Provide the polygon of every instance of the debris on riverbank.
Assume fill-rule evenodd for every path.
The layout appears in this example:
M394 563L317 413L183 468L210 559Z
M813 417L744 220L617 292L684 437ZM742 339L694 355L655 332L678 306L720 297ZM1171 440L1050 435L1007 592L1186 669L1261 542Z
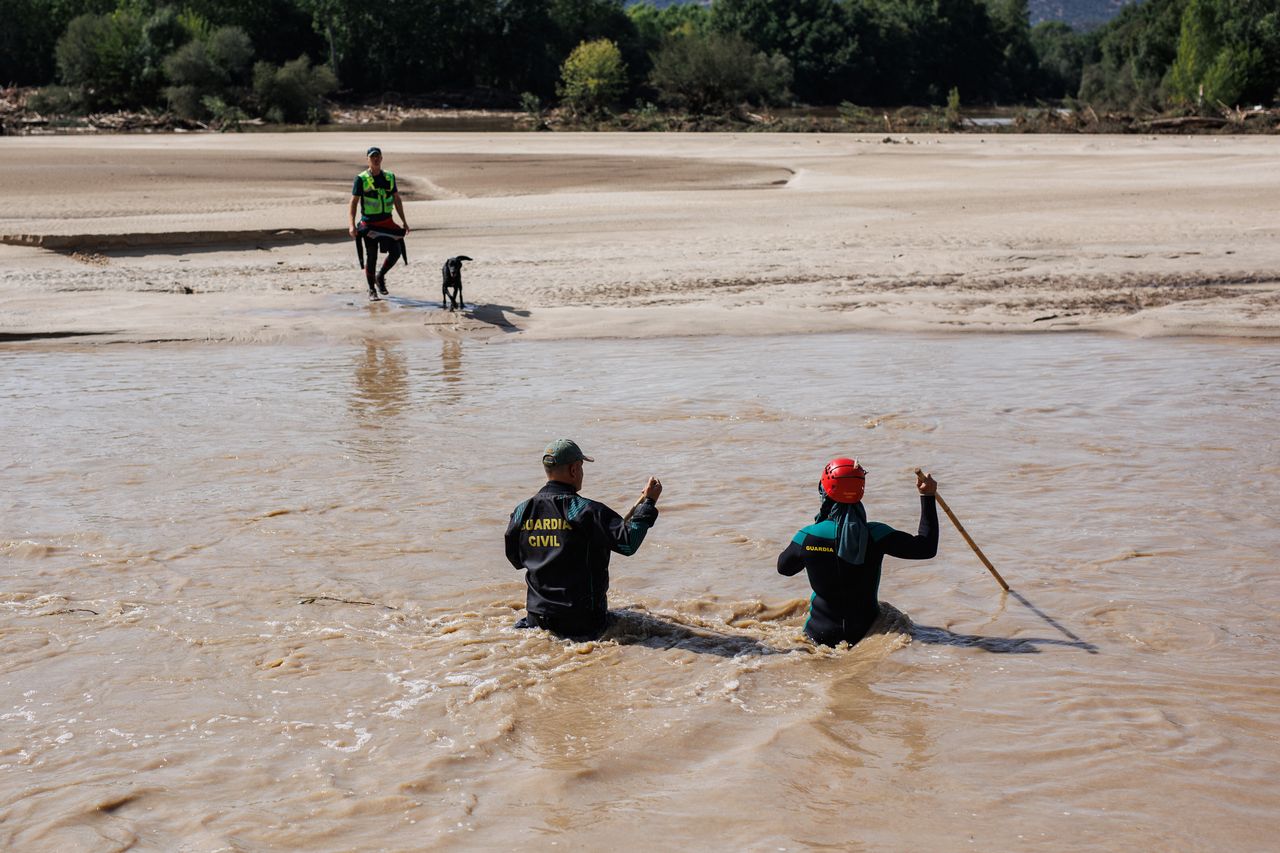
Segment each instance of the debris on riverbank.
M836 107L802 107L708 115L688 114L660 109L652 103L640 102L630 110L578 117L561 108L542 109L534 99L521 110L496 94L459 93L427 97L386 93L381 98L328 104L329 125L336 128L381 125L387 130L475 130L683 132L884 133L1037 133L1280 134L1280 108L1220 106L1215 112L1137 113L1099 111L1087 104L1068 107L1013 107L966 110L963 114L943 107L867 107L846 103ZM0 89L0 135L243 131L255 129L284 129L255 118L228 123L205 123L181 119L167 111L121 111L81 115L40 113L29 105L34 88L11 87Z

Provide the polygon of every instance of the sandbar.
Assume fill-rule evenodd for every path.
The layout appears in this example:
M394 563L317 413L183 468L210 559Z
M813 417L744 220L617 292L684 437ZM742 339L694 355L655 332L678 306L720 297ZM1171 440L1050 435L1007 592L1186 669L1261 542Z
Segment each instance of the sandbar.
M337 133L108 135L0 139L0 347L184 341L250 342L518 334L536 338L609 338L859 330L1050 332L1088 330L1130 334L1280 337L1280 151L1268 137L522 133ZM351 183L372 143L380 144L401 184L410 224L409 261L389 276L393 299L370 305L345 222ZM465 272L466 311L450 313L440 307L440 264L458 253L473 257Z

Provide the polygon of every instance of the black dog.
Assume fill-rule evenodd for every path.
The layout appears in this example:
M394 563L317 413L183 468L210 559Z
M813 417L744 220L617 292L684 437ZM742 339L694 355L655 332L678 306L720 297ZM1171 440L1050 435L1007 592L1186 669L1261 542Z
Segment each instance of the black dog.
M448 301L450 310L457 310L464 306L462 298L462 262L473 260L467 256L455 256L445 261L442 267L442 308Z

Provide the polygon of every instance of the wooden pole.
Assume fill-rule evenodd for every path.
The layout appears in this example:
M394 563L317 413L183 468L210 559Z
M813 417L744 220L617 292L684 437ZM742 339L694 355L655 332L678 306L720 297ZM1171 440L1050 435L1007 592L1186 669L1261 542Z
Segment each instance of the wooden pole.
M936 501L954 525L962 537L1005 591L1009 591L1010 587L967 532L964 527L942 497L935 494ZM924 481L924 472L918 467L915 471L919 482Z
M627 512L623 518L624 524L629 523L634 514L639 508L641 503L645 500L646 497L643 493L641 496Z

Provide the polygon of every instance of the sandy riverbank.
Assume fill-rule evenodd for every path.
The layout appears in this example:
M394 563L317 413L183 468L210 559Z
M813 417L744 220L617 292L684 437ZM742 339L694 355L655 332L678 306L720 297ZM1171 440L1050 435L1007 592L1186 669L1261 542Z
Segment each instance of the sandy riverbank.
M1267 137L903 137L762 135L470 134L263 134L1 139L0 344L193 340L261 341L313 338L409 337L518 331L534 337L644 337L670 334L761 333L863 329L1031 331L1084 328L1147 335L1186 334L1280 336L1280 154ZM345 206L364 145L377 140L402 182L411 225L410 264L390 276L393 301L368 306L345 227ZM464 295L472 309L459 316L439 311L439 264L453 253L470 255Z

